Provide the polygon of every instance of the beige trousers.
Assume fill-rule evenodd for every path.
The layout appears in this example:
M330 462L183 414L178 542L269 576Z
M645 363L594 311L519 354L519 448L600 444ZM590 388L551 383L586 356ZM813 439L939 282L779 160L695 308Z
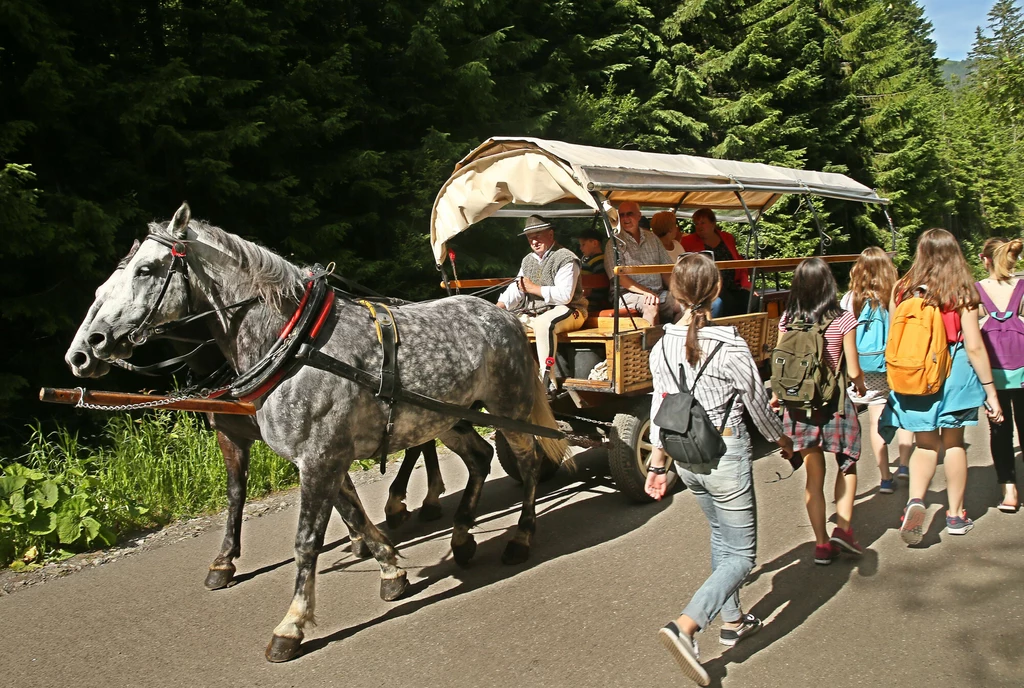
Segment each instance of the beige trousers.
M525 314L519 314L520 321L533 331L535 336L541 379L546 379L549 370L553 368L557 345L557 334L574 331L582 327L587 317L587 311L574 309L564 305L558 305L537 316Z

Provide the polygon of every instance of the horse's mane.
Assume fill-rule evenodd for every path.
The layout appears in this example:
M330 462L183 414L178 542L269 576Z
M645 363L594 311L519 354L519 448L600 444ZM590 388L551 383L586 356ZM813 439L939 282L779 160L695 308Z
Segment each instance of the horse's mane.
M234 265L205 264L206 269L217 274L231 268L239 268L244 281L238 282L239 273L234 274L233 287L238 289L237 298L242 299L258 296L271 306L279 306L284 299L295 298L300 294L303 287L301 269L268 249L229 233L217 227L201 221L191 220L189 226L203 244L210 246L224 254ZM148 229L151 234L174 240L169 229L170 222L150 223Z

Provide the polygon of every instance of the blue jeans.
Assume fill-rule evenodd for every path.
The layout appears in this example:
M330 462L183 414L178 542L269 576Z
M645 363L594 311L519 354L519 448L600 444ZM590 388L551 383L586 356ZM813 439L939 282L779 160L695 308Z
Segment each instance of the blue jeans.
M712 318L716 318L721 316L724 309L724 303L723 299L719 296L713 301L711 309L712 313Z
M720 611L724 622L735 622L741 618L738 590L755 563L756 547L756 506L752 476L751 443L745 427L734 428L735 435L724 437L727 449L718 466L709 475L702 475L677 467L679 476L697 500L711 527L711 575L698 590L682 613L704 629Z

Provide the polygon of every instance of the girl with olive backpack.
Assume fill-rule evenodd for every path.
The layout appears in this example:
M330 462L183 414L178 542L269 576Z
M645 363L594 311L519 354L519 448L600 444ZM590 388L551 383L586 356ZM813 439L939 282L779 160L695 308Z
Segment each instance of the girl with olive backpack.
M867 430L880 473L879 493L888 494L895 492L895 480L889 465L889 447L877 430L878 421L885 406L890 392L886 377L885 353L889 324L889 300L898 275L891 259L880 247L869 247L863 251L851 271L850 288L841 301L840 306L857 317L856 341L860 365L864 373L868 396L853 398L854 404L867 406L869 423ZM899 449L899 464L896 476L903 480L909 479L908 460L913 447L913 434L900 429L897 433Z
M1012 276L1024 244L1019 238L1009 241L1002 238L990 238L984 243L981 258L989 273L989 278L976 283L980 298L981 335L989 355L996 393L1005 416L1005 423L990 425L991 451L998 481L1004 491L998 509L1008 513L1015 513L1020 507L1016 483L1013 442L1014 420L1019 437L1024 438L1024 321L1021 317L1024 294L1024 281Z
M892 392L878 424L882 438L891 441L897 427L916 433L916 445L909 462L910 476L909 497L900 528L900 537L910 546L920 543L927 528L927 509L923 500L936 470L938 456L943 450L949 508L946 513L947 532L961 536L974 527L962 504L968 475L963 428L978 423L978 407L987 402L990 421L1000 423L1003 416L993 383L989 358L981 336L977 307L979 299L971 273L954 236L943 229L929 229L920 236L913 266L895 286L889 309L892 319L886 357L888 379Z
M653 447L644 491L654 499L662 499L667 489L666 471L671 465L667 451L674 451L665 434L675 432L661 410L672 408L670 395L693 395L691 411L698 411L716 437L702 439L710 450L719 445L722 450L710 452L711 461L697 460L688 453L675 463L676 472L705 513L711 532L712 571L677 619L659 630L659 637L689 679L706 686L710 678L701 665L694 636L721 612L720 644L732 646L760 629L761 621L740 608L739 589L755 563L757 525L752 470L751 441L742 417L745 408L765 438L776 440L786 455L792 447L772 409L746 342L733 327L718 327L709 324L711 308L721 289L721 276L713 261L701 253L681 255L672 272L671 291L684 312L678 324L664 326L665 334L651 350L649 359L653 382L650 437Z
M794 452L791 462L795 470L802 464L806 467L805 505L815 538L814 563L827 566L842 550L859 556L863 550L854 537L851 523L857 486L856 463L860 455L860 423L845 385L850 382L861 397L866 393L856 345L857 319L838 305L836 282L827 264L818 257L801 261L794 272L787 308L779 323L780 337L772 356L773 402L784 406L784 431L793 438ZM839 468L834 489L837 524L830 537L827 530L824 484L826 470L824 452L834 453ZM807 380L796 383L797 372L802 368L815 374L814 393L801 395L800 390L810 387ZM816 350L810 357L806 355L812 344Z

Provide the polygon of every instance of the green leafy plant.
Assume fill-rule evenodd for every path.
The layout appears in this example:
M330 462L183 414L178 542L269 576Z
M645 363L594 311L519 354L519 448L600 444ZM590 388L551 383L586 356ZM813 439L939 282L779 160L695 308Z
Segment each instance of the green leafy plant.
M57 550L59 554L66 554L100 544L111 546L116 540L115 532L95 518L103 509L92 491L98 481L75 470L55 476L16 463L5 466L0 481L0 564L10 564L13 569L33 567L42 552ZM145 508L136 507L136 513L145 513Z

